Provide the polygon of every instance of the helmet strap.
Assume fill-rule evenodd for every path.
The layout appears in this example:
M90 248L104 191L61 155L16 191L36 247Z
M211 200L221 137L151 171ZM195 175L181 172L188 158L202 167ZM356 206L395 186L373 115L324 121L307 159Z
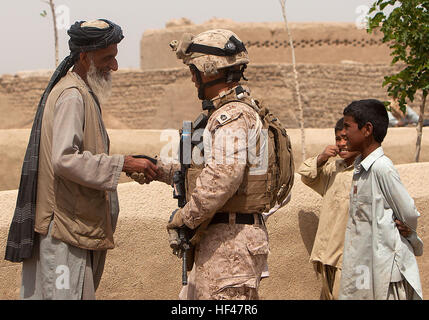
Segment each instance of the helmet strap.
M199 87L198 93L200 101L205 99L205 89L213 86L220 83L225 83L226 78L224 77L220 78L219 78L206 83L201 83Z
M234 70L233 68L229 68L226 74L226 83L237 82L241 80L242 79L246 81L248 81L248 79L244 76L244 72L247 67L247 65L243 64L240 69L241 70Z
M202 83L201 73L197 69L196 75L197 73L197 79L199 86L198 92L198 96L200 100L205 100L205 89L220 83L226 83L228 84L234 82L238 82L242 79L246 81L248 81L248 80L244 75L244 71L247 67L247 65L242 65L240 69L238 70L234 70L233 68L229 68L226 72L226 73L225 77L223 77L210 81L206 83Z

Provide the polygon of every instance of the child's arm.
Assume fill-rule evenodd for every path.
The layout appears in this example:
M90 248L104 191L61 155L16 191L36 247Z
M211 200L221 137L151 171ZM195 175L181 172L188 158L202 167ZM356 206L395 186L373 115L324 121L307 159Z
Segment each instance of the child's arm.
M302 163L297 172L301 175L301 181L306 185L311 188L323 197L326 191L326 186L328 182L328 177L326 174L326 164L319 168L317 165L317 156L308 159Z
M397 170L393 167L388 167L386 173L378 175L379 182L385 199L393 211L395 217L411 229L411 235L407 239L413 247L415 256L421 256L423 252L423 243L417 234L417 220L420 215L415 206L414 201L402 183Z

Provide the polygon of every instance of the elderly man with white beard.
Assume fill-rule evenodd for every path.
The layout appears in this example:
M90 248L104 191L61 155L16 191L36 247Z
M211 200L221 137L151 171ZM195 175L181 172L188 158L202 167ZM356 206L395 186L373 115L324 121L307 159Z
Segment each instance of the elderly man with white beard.
M88 22L80 21L75 23L68 32L70 39L69 43L71 54L62 62L53 75L40 101L36 114L23 166L16 208L9 232L5 259L14 262L23 262L21 293L21 299L95 299L95 293L103 272L107 249L115 247L113 237L119 212L118 196L116 190L121 172L131 173L136 172L143 173L149 182L158 176L158 169L150 160L120 155L109 155L109 138L102 119L102 105L109 96L111 89L111 72L119 69L116 57L118 50L117 45L124 38L121 28L110 21L102 19Z

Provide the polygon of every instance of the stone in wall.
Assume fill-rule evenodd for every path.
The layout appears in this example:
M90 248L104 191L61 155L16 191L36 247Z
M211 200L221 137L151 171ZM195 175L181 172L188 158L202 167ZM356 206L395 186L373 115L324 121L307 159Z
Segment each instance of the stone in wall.
M291 53L289 41L285 28L284 23L278 22L252 23L238 23L231 20L221 19L213 19L201 24L193 24L189 21L180 23L176 21L167 24L167 28L160 30L146 30L143 34L141 41L141 70L147 70L180 67L181 63L170 49L169 44L172 40L179 40L184 32L195 34L211 29L220 28L229 29L236 33L245 44L252 63L262 64L273 63L291 63ZM368 64L377 63L383 63L387 64L391 62L390 50L387 45L383 44L381 34L369 34L364 30L356 28L354 23L335 23L289 23L294 43L296 58L298 63L340 63L343 59Z
M19 128L27 128L32 126L36 108L41 96L47 85L52 71L33 71L31 72L21 72L14 75L4 75L0 76L0 111L2 115L0 119L0 129Z
M194 120L201 111L201 103L197 98L197 92L186 68L181 68L147 71L131 70L121 70L113 74L113 92L109 101L103 108L103 116L108 129L155 129L180 128L183 120ZM381 86L384 76L396 72L394 68L386 65L348 64L298 64L299 78L304 109L305 128L324 128L333 127L336 121L342 115L342 111L351 101L367 98L388 99L385 88ZM298 107L291 64L255 64L251 63L246 71L246 76L254 97L270 108L288 128L299 128ZM5 102L0 108L5 116L1 118L0 129L23 128L31 127L37 105L50 76L30 73L25 75L5 76L0 77L0 103ZM415 100L410 106L417 111L421 100L421 95L417 94ZM428 109L425 115L429 116Z

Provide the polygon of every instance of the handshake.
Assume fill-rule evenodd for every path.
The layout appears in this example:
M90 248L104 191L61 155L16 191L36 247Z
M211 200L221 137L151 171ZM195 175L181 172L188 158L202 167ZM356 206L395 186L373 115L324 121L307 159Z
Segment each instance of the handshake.
M159 171L156 165L157 163L157 159L153 158L143 155L135 155L133 156L125 156L123 170L126 174L129 177L141 184L148 184L159 176Z

